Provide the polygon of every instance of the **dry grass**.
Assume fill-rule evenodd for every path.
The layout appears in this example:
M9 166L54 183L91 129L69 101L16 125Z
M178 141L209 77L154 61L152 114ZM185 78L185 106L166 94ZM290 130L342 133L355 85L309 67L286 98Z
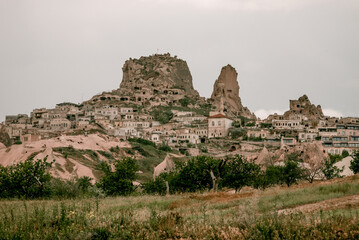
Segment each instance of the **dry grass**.
M262 191L247 189L238 194L226 192L189 194L165 196L138 196L97 199L85 199L60 201L48 200L24 201L0 201L0 239L359 239L359 229L358 192L353 194L359 184L358 177L353 177L330 182L326 184L317 183L310 185L304 183L289 189L278 187ZM288 203L293 204L297 199L296 204L287 215L277 213L279 209L284 209ZM301 213L300 208L307 208L312 210ZM303 201L310 194L310 201ZM333 211L337 206L342 210ZM339 194L341 198L332 198ZM317 204L314 208L311 204Z

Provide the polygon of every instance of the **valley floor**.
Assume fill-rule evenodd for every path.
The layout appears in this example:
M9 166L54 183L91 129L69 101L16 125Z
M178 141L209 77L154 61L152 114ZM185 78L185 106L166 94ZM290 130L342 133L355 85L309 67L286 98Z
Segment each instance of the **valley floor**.
M359 175L351 177L310 184L304 182L290 188L284 187L274 187L263 191L246 188L239 193L227 192L223 191L216 193L209 192L166 196L151 196L147 195L97 199L53 200L10 201L6 200L0 201L0 239L359 239Z

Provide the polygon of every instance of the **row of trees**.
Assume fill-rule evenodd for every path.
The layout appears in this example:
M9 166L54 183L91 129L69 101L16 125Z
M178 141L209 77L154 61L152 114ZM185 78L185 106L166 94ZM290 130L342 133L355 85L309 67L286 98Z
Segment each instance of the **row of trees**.
M344 170L334 166L338 159L336 156L331 156L322 163L319 168L308 169L303 167L303 165L298 158L289 159L282 165L273 165L269 166L263 171L260 165L248 161L242 156L237 155L233 157L228 157L223 160L213 158L209 156L199 156L191 159L185 163L178 163L175 171L168 173L163 173L153 181L143 184L143 188L146 193L153 193L164 194L169 191L170 193L187 192L192 192L212 189L217 191L217 188L232 188L238 191L245 186L249 186L262 189L275 185L285 185L290 186L297 183L300 180L307 180L311 183L318 177L329 179L340 177L340 173ZM359 172L359 150L352 154L353 159L350 168L355 174Z
M201 156L195 157L184 163L178 164L175 171L168 173L163 173L153 181L143 184L143 188L146 193L154 193L165 194L167 190L165 182L168 183L170 193L187 192L191 192L207 190L216 190L223 187L235 189L237 191L241 190L244 186L249 186L263 189L276 184L285 184L289 186L304 178L304 170L300 167L298 162L292 161L286 161L283 166L269 166L266 170L262 170L260 165L248 161L242 156L237 155L233 157L228 157L223 160L218 159L208 156Z
M263 189L271 186L284 184L289 186L305 179L311 182L319 172L327 179L338 177L342 170L334 166L337 160L336 156L332 156L324 162L320 169L308 169L301 167L300 161L296 158L290 158L281 165L272 165L263 170L260 165L248 161L242 156L238 155L219 159L208 156L200 156L194 157L186 162L177 162L175 170L168 173L163 173L155 179L142 185L143 192L150 194L159 194L189 192L209 190L216 190L222 188L232 188L238 191L247 186ZM85 177L75 180L63 181L52 177L48 170L52 167L52 163L47 162L47 158L40 160L29 159L25 161L9 167L0 167L0 198L29 198L52 197L77 197L81 195L92 196L106 195L110 196L117 195L128 195L133 193L136 189L132 182L136 179L136 173L139 168L135 159L126 157L121 160L115 160L113 167L104 161L101 165L104 175L95 185L91 184L91 178ZM354 173L359 173L359 151L352 153L353 160L350 167Z

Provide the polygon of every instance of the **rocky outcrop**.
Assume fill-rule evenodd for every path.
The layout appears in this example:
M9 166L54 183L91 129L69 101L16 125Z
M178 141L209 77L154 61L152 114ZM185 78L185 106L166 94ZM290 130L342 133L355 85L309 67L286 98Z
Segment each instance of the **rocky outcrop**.
M5 126L0 125L0 143L1 143L7 147L11 145L11 140L9 136L6 131Z
M308 142L310 143L305 143L299 144L293 147L285 146L285 147L278 150L273 155L279 158L275 161L277 162L281 162L289 159L293 154L298 156L298 159L300 159L311 167L316 166L322 163L324 159L328 157L328 155L324 150L324 148L320 142Z
M255 115L249 111L249 109L243 106L241 102L241 98L239 96L239 87L237 79L238 75L237 71L230 65L226 65L228 66L223 67L219 76L214 85L213 92L211 96L212 105L216 106L217 111L226 113L226 115L231 116L242 116L250 119L255 118Z
M266 147L264 147L257 158L256 163L262 165L267 166L271 164L272 164L272 155L268 150Z
M168 154L167 155L163 161L158 165L154 168L154 172L153 177L154 179L162 173L166 172L170 172L171 171L175 168L175 164L174 163Z
M324 117L322 110L320 105L316 106L310 102L310 101L307 95L304 95L297 100L290 100L290 110L286 112L285 112L284 116L286 119L290 119L293 115L301 115L305 116L309 120L318 120Z
M138 59L130 59L126 61L122 69L123 71L123 79L118 90L113 91L113 94L119 96L121 101L141 104L162 105L167 104L176 105L180 104L180 100L186 97L195 100L200 98L199 93L193 88L192 77L190 71L186 62L176 57L172 57L168 54L160 55L156 54L148 57L142 57Z

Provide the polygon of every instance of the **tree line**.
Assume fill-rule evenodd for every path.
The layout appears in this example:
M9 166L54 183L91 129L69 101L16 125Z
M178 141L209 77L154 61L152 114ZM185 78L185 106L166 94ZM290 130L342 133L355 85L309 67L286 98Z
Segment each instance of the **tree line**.
M235 155L220 159L209 156L200 156L194 157L185 162L177 162L174 170L170 172L164 172L154 179L141 185L142 192L149 194L170 194L211 190L215 191L225 188L233 189L237 192L247 185L257 189L264 189L276 185L285 185L289 187L301 180L307 180L311 182L320 174L327 179L339 177L342 170L333 165L338 161L338 155L332 155L321 164L319 168L308 169L303 167L300 159L296 157L288 159L281 165L272 165L263 169L261 165L256 164L239 155ZM137 179L136 172L140 169L135 158L125 157L123 159L114 161L113 166L103 161L100 166L104 174L96 184L91 183L92 178L86 177L69 180L62 180L52 177L48 170L52 167L53 162L48 162L47 158L38 160L30 159L8 167L0 166L0 198L22 198L26 199L37 198L70 198L92 196L96 197L103 196L129 195L134 193L137 188L133 183ZM355 174L359 172L359 151L355 151L352 155L353 159L350 168Z

